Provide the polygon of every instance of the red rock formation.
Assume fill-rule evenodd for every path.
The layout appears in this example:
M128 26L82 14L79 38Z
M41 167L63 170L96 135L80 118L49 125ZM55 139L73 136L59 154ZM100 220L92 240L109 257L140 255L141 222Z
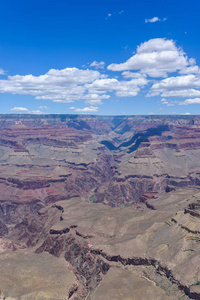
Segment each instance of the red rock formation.
M198 171L200 165L196 159L200 146L200 121L198 117L154 116L142 117L94 117L90 116L48 115L43 116L13 115L6 116L2 115L0 119L0 208L0 216L5 222L17 223L26 215L39 209L44 205L64 199L80 196L86 200L90 199L94 202L100 202L112 206L118 206L130 204L140 201L140 197L144 194L152 192L165 192L169 186L173 188L189 185L200 185ZM110 150L99 142L106 141L107 136L109 142L114 145L114 150ZM138 162L142 163L146 159L146 166L142 172L139 167L135 168ZM170 156L175 157L170 167ZM150 165L154 166L150 173ZM19 203L21 208L16 208ZM176 168L176 174L172 171Z

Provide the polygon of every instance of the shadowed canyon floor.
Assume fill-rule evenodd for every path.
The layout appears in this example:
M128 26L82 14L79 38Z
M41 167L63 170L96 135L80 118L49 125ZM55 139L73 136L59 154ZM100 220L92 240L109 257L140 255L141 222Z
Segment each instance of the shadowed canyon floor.
M200 234L200 118L188 116L159 116L107 117L56 115L35 116L29 115L0 115L0 275L0 287L2 299L92 299L200 299L200 272L199 268Z

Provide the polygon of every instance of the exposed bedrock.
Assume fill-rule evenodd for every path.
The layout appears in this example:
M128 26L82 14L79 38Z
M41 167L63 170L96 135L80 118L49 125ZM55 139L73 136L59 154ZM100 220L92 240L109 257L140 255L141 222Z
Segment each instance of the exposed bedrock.
M32 180L21 180L14 178L8 178L7 181L8 182L14 185L16 188L26 190L32 190L39 189L43 188L50 187L50 184L53 183L59 182L63 182L67 179L63 178L59 179L39 180L36 181Z
M147 176L129 175L123 178L114 177L114 180L110 180L105 184L98 187L95 191L95 195L93 199L94 203L103 203L114 207L122 205L131 204L138 202L142 199L142 195L150 193L165 193L172 191L177 188L188 186L193 186L194 179L189 176L184 178L178 177L171 177L167 175L159 176ZM199 184L194 184L199 186Z
M86 200L109 205L113 207L138 202L143 194L154 192L162 193L172 190L177 187L200 185L199 171L200 167L199 159L200 137L200 119L192 117L173 117L169 116L161 117L152 116L108 117L56 115L52 116L16 116L0 116L0 192L0 202L5 200L15 202L14 206L23 202L39 200L46 205L65 199L69 199L76 196L80 196ZM20 210L15 209L15 218L12 213L12 222L17 223L14 219L21 220ZM3 220L8 221L4 210ZM28 216L28 207L26 211L22 209Z
M0 219L0 238L8 234L8 228Z
M43 205L39 200L33 199L32 201L20 203L19 202L5 201L1 201L0 204L0 220L6 224L16 224L23 220L25 216L28 216L29 214L33 214L39 210L43 207Z
M85 286L88 292L96 287L102 279L102 275L105 275L109 269L109 264L104 262L103 260L99 258L96 254L91 252L87 243L83 242L76 238L72 235L66 236L68 235L61 235L63 236L48 237L40 247L36 251L36 253L40 253L46 251L55 256L59 258L62 253L66 260L71 263L74 269L75 275L76 273L79 279Z
M128 180L124 182L110 182L104 189L101 185L95 192L94 202L107 204L114 207L127 204L131 204L137 202L142 194L153 191L157 191L154 189L155 185L155 184L151 178L147 179L148 178L142 178L140 179L136 179Z
M50 256L46 252L65 263L76 276L78 283L73 284L66 295L69 299L89 299L89 292L95 292L97 287L106 282L109 272L115 268L125 271L133 272L135 276L141 279L146 271L151 269L153 274L146 279L150 285L160 287L163 293L168 292L168 283L172 283L180 291L185 292L179 297L175 298L172 290L168 293L174 299L200 299L199 282L200 278L199 265L200 217L199 193L200 181L200 118L188 116L148 116L110 117L57 115L33 116L18 115L0 116L0 252L10 249L18 253L26 251L39 257L45 255ZM155 280L156 276L165 280L166 286Z
M70 299L89 299L89 293L93 293L102 282L106 282L107 275L110 268L118 268L135 272L140 268L136 276L140 278L144 276L148 278L150 282L154 282L154 277L165 278L166 285L158 284L165 293L169 283L175 286L179 293L193 299L199 299L200 293L194 285L199 279L198 262L199 244L199 218L191 217L189 213L184 213L185 207L198 211L198 198L200 194L198 189L193 190L189 188L187 189L161 195L153 194L145 194L145 199L154 205L156 210L149 210L143 205L140 210L133 207L113 208L100 204L89 203L82 200L75 199L59 202L50 206L43 208L36 213L26 218L14 227L6 237L12 240L16 247L20 249L26 249L39 255L45 251L58 258L65 258L78 280L78 284L70 289ZM169 295L173 295L173 288ZM147 273L151 269L153 273ZM178 299L175 294L174 299Z
M185 209L184 213L187 214L189 213L190 215L195 217L200 218L200 200L197 200L197 202L192 203L188 205Z
M152 258L138 257L123 257L120 255L111 255L101 250L96 249L92 249L87 243L78 239L72 235L63 235L57 236L48 236L41 246L36 250L36 253L41 253L45 251L57 257L64 255L65 259L73 266L75 274L77 275L78 279L85 288L85 295L81 294L83 298L87 296L89 292L93 291L99 284L103 277L108 271L110 267L119 266L139 266L148 267L153 266L155 270L155 273L161 276L165 276L172 284L174 284L190 298L193 299L200 299L200 292L194 292L192 287L186 285L176 278L172 271L166 266L161 263L156 259Z
M22 222L18 223L9 234L9 238L17 243L19 243L22 248L25 247L32 247L46 238L47 238L49 232L52 225L56 222L60 220L61 215L61 211L54 206L55 207L49 207L41 209L37 214L31 215L28 217L24 218Z
M152 266L155 268L155 272L160 274L162 276L166 276L172 283L177 285L180 290L184 291L184 293L192 299L200 299L200 292L194 292L186 285L185 285L175 278L172 271L166 266L163 265L158 261L156 259L150 258L135 257L131 258L124 258L119 255L115 256L111 256L107 254L101 250L91 250L91 253L104 257L107 261L119 263L125 266L130 265L137 266L141 265L142 266Z

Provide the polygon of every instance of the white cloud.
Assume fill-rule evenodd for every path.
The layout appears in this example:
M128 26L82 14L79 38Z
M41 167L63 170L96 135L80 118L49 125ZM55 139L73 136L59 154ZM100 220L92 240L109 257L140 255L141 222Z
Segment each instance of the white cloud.
M15 107L11 109L11 111L20 112L28 112L29 110L27 108L23 107Z
M190 97L199 97L200 95L200 91L195 89L182 89L178 90L174 90L162 91L161 96L164 97L183 97L181 98ZM150 91L147 96L149 97L153 96L157 96L158 94L156 90L155 92L151 90Z
M105 62L101 61L102 62L93 61L90 65L90 67L95 67L95 69L103 69L105 65Z
M37 108L42 109L49 109L49 107L45 106L40 106Z
M161 99L161 104L168 106L172 106L176 105L173 103L176 103L170 100L168 100L164 98Z
M70 107L70 109L75 110L75 112L85 113L86 112L90 112L88 113L93 112L97 112L99 108L98 107L90 106L91 107L86 107L82 109L73 107Z
M71 68L66 68L61 70L51 69L46 74L38 76L30 75L21 76L21 75L10 76L6 79L0 80L0 93L4 93L24 95L33 95L36 99L49 100L59 103L72 103L80 99L86 103L85 108L72 108L77 112L94 112L98 110L98 106L115 94L115 96L120 98L127 97L135 97L146 86L147 97L158 96L162 97L161 103L166 106L185 105L195 103L199 103L200 95L200 69L196 64L195 59L188 57L181 48L177 47L174 41L161 38L157 38L144 42L138 46L135 54L124 63L116 64L110 64L107 69L113 71L122 71L117 77L115 72L112 78L100 70L105 65L103 61L99 62L95 61L89 66L100 69L98 70ZM11 111L42 113L40 109L48 109L48 106L39 106L38 109L32 112L25 108L15 107ZM169 98L180 97L187 99L181 102L180 100L176 99L172 101Z
M5 69L4 71L1 67L0 69L0 75L5 75Z
M129 59L125 63L115 64L116 63L110 64L107 68L108 70L117 71L139 70L140 73L149 75L151 77L167 77L168 73L176 72L185 68L190 65L190 63L186 55L181 49L177 48L173 40L168 40L160 38L156 38L143 43L137 47L137 52Z
M110 95L102 94L90 93L92 94L88 94L84 96L84 99L87 101L84 101L88 104L93 105L101 105L102 103L102 101L100 100L105 99L109 99L110 97Z
M112 14L110 13L108 13L106 19L106 20L112 16Z
M146 75L144 74L140 74L142 73L136 72L125 71L123 72L122 73L123 77L127 79L130 78L146 78Z
M0 80L0 93L4 93L26 95L31 95L36 97L36 99L49 100L66 103L71 102L82 99L86 92L85 84L93 82L94 80L107 77L107 75L99 73L98 71L86 69L87 70L83 70L75 68L67 68L62 70L50 69L45 75L35 76L31 75L21 76L22 75L8 76L8 80Z
M42 114L44 113L39 110L33 110L28 112L31 114Z
M200 68L196 65L192 65L194 66L187 67L179 71L180 74L191 74L200 73Z
M157 17L154 17L150 19L145 19L145 23L149 23L162 22L167 21L167 18L165 18L161 19Z
M150 23L148 22L152 23L156 22L161 21L158 17L154 17L150 19L145 19L145 23Z
M137 95L144 86L148 84L148 80L146 79L146 75L140 74L138 71L136 74L129 72L124 72L124 78L132 78L129 80L120 80L116 78L108 78L108 75L102 74L99 71L86 69L86 70L74 68L67 68L62 70L51 69L46 74L38 76L28 75L23 76L19 75L12 76L8 76L8 79L0 80L0 93L4 93L26 95L31 95L35 97L35 99L42 100L50 100L57 103L71 103L77 100L85 100L86 103L95 106L101 104L103 99L105 100L110 98L109 93L114 93L119 97L133 97ZM40 105L39 109L48 109L45 107ZM97 65L96 61L93 65Z
M27 108L23 107L15 107L11 109L11 111L18 112L22 112L32 114L43 114L43 112L39 110L32 110L32 111Z
M120 15L124 13L124 10L121 10L121 11L110 13L107 14L106 20L112 16L115 15Z
M102 94L106 92L115 92L116 96L121 97L129 97L136 96L140 90L140 88L144 87L148 82L146 78L142 77L140 78L136 78L129 81L119 81L118 79L114 78L108 78L95 80L92 84L87 84L86 86L90 94L94 93L97 94Z
M170 77L153 84L149 93L148 96L156 96L160 94L161 94L162 97L189 97L187 96L194 97L200 95L200 91L197 89L200 88L200 76L192 74L189 75L185 75L173 77Z
M169 102L164 98L161 99L161 104L169 104Z
M200 104L200 98L194 98L192 99L186 99L185 101L179 102L179 105L183 105L196 104Z
M161 19L157 17L154 17L150 19L145 19L145 23L153 23L158 22L165 21L168 19L166 18Z
M99 99L89 99L91 100L86 100L85 103L86 103L93 106L94 105L100 105L104 103Z

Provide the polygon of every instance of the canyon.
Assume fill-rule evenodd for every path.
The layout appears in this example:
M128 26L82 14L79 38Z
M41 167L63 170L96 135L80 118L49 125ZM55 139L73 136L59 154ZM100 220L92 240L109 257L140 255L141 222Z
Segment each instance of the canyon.
M0 115L0 298L5 299L59 299L87 300L114 299L164 299L200 299L200 272L199 268L200 230L200 116L103 116L81 115L26 115Z

